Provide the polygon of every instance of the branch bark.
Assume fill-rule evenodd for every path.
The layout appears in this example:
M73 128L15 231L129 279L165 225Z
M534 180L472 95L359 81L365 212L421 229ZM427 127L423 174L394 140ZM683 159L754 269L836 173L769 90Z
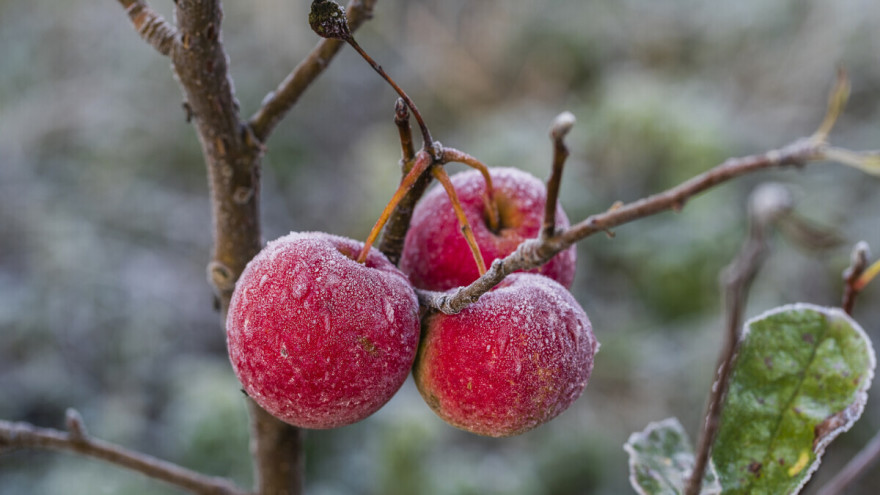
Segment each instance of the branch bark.
M244 495L248 493L224 478L207 476L148 455L126 449L111 443L89 437L77 412L68 409L67 419L68 431L40 428L28 423L0 421L0 452L25 448L72 452L77 454L102 460L143 474L149 477L163 481L200 495Z
M266 96L260 109L250 118L249 123L254 135L259 142L265 142L274 129L310 85L324 70L346 42L335 39L322 39L307 57L297 65L275 90ZM366 21L372 17L376 0L352 0L349 4L346 11L349 26L352 32L356 30Z
M176 0L176 17L180 34L178 43L172 53L173 66L188 103L206 162L211 194L214 244L212 258L208 268L209 277L217 291L224 321L235 283L248 262L260 251L262 244L259 211L260 183L260 169L263 147L248 125L242 122L227 67L227 57L220 38L222 11L220 0ZM302 474L301 431L267 414L253 402L249 401L251 424L251 448L255 466L257 489L260 494L301 494Z
M730 159L710 170L666 191L630 203L615 207L603 213L594 215L547 239L534 239L523 242L514 252L502 259L496 259L485 274L467 287L462 287L451 293L420 293L420 300L430 308L450 314L458 313L468 305L478 300L481 295L490 290L508 275L519 270L528 270L541 266L555 255L579 241L598 232L604 232L614 227L668 210L681 210L690 198L724 182L756 171L785 166L798 166L824 158L825 143L809 139L801 139L782 148L757 155Z
M173 47L177 33L175 28L156 12L143 0L118 0L121 5L125 8L131 21L141 38L163 55L169 56Z

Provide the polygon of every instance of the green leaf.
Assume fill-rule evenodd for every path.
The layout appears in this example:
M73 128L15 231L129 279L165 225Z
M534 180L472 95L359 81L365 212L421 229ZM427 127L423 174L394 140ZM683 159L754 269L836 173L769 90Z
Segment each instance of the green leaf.
M687 435L677 418L669 418L659 422L650 423L645 430L631 434L623 449L629 454L630 481L635 491L641 495L680 495L684 490L687 480L690 476L694 465L694 453ZM706 495L720 494L721 490L714 468L710 461L703 483L701 494Z
M793 494L799 491L819 465L821 456L828 443L851 426L862 413L875 366L875 356L870 340L861 327L840 309L797 304L778 308L747 322L733 366L730 385L712 455L726 494Z

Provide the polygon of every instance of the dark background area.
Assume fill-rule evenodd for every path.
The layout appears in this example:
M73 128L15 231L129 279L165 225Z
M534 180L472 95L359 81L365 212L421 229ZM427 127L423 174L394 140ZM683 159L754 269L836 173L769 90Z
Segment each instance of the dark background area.
M195 134L184 119L181 94L165 60L139 39L116 1L9 0L0 2L0 418L61 428L66 407L78 408L93 435L249 485L246 406L225 354L224 336L205 275L211 238L205 171ZM568 140L571 151L561 201L573 221L673 185L730 157L764 151L814 132L838 65L846 66L853 82L852 99L831 140L852 150L880 148L880 11L873 0L613 1L379 0L374 19L356 34L359 41L415 98L436 138L496 166L515 166L546 178L552 152L546 129L556 114L570 109L579 121ZM478 437L446 426L424 405L410 380L388 405L366 421L336 430L307 433L307 493L312 494L631 494L623 445L630 433L674 414L695 437L722 336L717 273L736 253L744 236L746 198L755 185L773 180L791 187L801 216L836 229L847 243L822 253L806 252L780 236L753 289L747 316L793 301L837 305L852 243L864 239L880 254L880 180L838 165L814 163L802 170L770 171L729 183L691 201L680 214L667 213L619 228L614 239L596 235L580 243L575 296L587 311L602 346L590 384L582 397L560 418L520 437L498 440ZM263 216L266 240L293 231L318 230L363 239L397 185L399 148L392 119L395 94L352 51L345 48L269 140L264 166ZM307 0L226 1L223 36L243 113L247 116L318 40L306 26ZM0 456L0 494L172 494L179 490L97 461L43 451ZM825 480L880 428L880 403L876 384L863 418L831 447L817 476ZM876 283L863 294L854 314L876 342L880 342L880 289ZM851 493L876 494L880 473L875 468ZM171 17L171 1L154 0L153 7Z

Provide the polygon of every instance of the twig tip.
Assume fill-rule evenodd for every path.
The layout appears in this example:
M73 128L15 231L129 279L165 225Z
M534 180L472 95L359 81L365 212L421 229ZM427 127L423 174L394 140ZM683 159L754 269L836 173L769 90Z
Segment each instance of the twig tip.
M569 111L564 111L555 118L552 125L550 134L552 139L557 140L562 139L572 128L576 122L574 114Z
M67 408L65 415L65 422L66 428L74 440L84 440L89 436L81 414L75 408Z

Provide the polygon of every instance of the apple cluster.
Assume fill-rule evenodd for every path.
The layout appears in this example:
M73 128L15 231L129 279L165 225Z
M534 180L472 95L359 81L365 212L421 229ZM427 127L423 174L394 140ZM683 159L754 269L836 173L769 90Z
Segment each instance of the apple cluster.
M443 291L471 283L479 277L468 244L464 241L449 199L439 187L429 191L415 209L398 270L381 252L371 248L363 264L356 262L363 243L324 233L292 233L269 243L249 264L238 281L227 318L227 339L232 365L247 394L268 412L291 425L319 429L343 426L366 418L389 401L412 371L418 389L431 409L448 424L479 434L498 437L520 434L556 417L577 399L587 384L598 345L586 314L567 290L574 278L575 248L564 251L533 272L513 274L457 315L426 311L421 314L414 288ZM490 169L499 220L489 227L484 178L477 172L458 173L451 179L486 262L511 254L523 240L536 237L541 229L546 192L542 181L514 168ZM569 224L560 207L556 216L559 229Z

